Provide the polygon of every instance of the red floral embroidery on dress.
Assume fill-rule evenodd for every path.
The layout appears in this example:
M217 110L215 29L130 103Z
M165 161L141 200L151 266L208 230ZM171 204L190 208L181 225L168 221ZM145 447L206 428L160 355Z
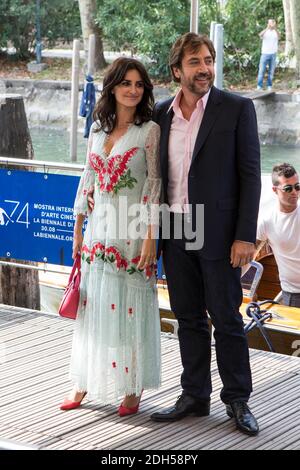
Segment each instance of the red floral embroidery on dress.
M125 372L128 373L128 367L125 367Z
M116 362L112 362L112 367L115 368L117 367Z
M112 310L115 310L115 304L112 304L111 307Z
M87 246L85 245L83 246L82 246L81 250L81 254L82 260L87 262L88 263L92 262L91 261L91 257L90 252Z
M130 260L130 261L123 257L120 251L116 247L112 246L106 247L98 241L90 250L86 245L83 246L81 251L82 253L82 260L87 262L89 264L94 261L95 258L101 259L102 261L111 263L116 265L116 270L124 269L127 273L131 275L135 273L144 273L147 279L148 279L156 273L156 264L149 265L143 270L136 268L140 260L140 255Z
M132 259L131 262L134 264L138 264L140 260L140 256L136 256L138 257Z
M128 270L126 271L130 274L132 274L136 272L143 272L145 273L146 279L150 279L156 272L157 266L156 264L148 265L144 270L137 268L137 266L139 262L141 257L139 255L131 260L131 264Z
M151 264L153 265L148 265L145 269L145 274L147 279L150 279L150 277L157 273L157 264Z
M114 247L107 247L109 248L105 248L105 261L108 261L116 264L117 270L123 268L127 269L127 264L128 264L125 258L122 257L120 252Z
M94 261L94 259L95 257L104 260L104 258L105 246L99 242L100 243L96 243L92 248L90 252L91 253L90 260L90 261Z
M92 167L97 174L100 191L105 192L110 192L117 194L120 189L127 187L132 189L137 181L131 174L131 170L127 168L128 161L135 155L138 150L138 147L133 147L127 151L122 155L118 155L105 159L95 153L90 153L89 160Z
M143 204L146 204L148 202L149 198L149 197L145 195L143 198Z

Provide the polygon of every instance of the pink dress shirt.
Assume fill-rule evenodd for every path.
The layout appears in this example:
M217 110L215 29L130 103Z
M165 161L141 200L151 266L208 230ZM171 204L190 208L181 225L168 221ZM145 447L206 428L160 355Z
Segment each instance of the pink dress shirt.
M180 108L180 102L183 91L179 90L168 111L173 108L174 114L171 125L169 137L168 158L168 201L172 212L189 213L187 205L189 204L188 195L188 176L195 143L209 96L210 90L203 97L199 99L189 121L185 119Z

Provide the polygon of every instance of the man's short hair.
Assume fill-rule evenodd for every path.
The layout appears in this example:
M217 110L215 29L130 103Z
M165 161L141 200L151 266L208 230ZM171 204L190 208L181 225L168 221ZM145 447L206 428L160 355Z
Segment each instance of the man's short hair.
M279 184L278 178L282 176L286 178L290 178L296 174L297 174L297 172L295 168L290 164L286 163L281 163L283 164L276 165L273 167L272 174L272 182L274 186L278 186Z
M216 54L215 49L213 43L209 38L209 37L203 34L198 34L189 32L179 37L173 45L170 52L169 60L169 64L173 78L176 83L181 81L174 75L173 66L180 69L182 65L182 60L186 51L194 53L198 52L201 46L206 45L215 63Z

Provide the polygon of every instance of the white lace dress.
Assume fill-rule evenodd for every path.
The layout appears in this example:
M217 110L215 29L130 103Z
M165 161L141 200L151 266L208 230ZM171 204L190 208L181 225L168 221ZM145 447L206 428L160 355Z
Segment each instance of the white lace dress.
M80 289L80 306L74 332L70 372L71 379L79 390L87 390L89 399L98 399L104 404L116 403L122 396L133 394L139 395L143 389L157 389L160 384L160 323L157 297L155 265L143 271L137 269L143 240L139 231L146 228L150 220L150 210L153 204L159 204L161 185L158 151L160 130L158 125L151 121L140 126L132 125L123 137L118 140L108 156L104 151L104 144L106 135L103 131L94 132L98 125L93 124L89 137L86 165L80 181L74 206L74 214L84 214L88 216L82 251L82 277ZM95 188L94 195L95 204L93 212L89 214L87 202L87 192L93 184ZM135 204L139 204L140 214L131 212Z

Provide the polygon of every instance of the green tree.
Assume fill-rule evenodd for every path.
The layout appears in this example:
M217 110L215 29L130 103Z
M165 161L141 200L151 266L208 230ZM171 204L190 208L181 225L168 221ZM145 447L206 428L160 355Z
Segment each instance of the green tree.
M14 46L19 57L28 58L35 45L35 22L36 2L33 0L1 0L0 5L0 47L6 47L8 41ZM41 30L44 43L51 46L59 39L68 41L81 35L79 10L77 0L51 0L51 2L41 2Z
M170 47L179 35L189 31L190 0L141 0L137 2L133 0L98 0L98 22L104 30L105 39L108 45L116 50L129 50L133 54L146 55L152 62L150 70L154 76L165 77L169 75L168 65L168 58ZM258 34L264 27L269 17L275 17L280 30L284 34L284 17L282 0L227 0L225 8L221 8L219 0L200 0L199 25L201 33L209 34L211 20L224 23L225 37L225 66L229 70L237 71L239 79L250 70L248 68L257 68L260 54L261 44Z
M228 0L226 5L224 19L225 43L225 67L238 73L242 76L244 73L248 73L249 68L257 68L259 60L261 48L261 41L258 35L265 27L268 19L272 18L276 19L278 27L281 33L281 39L284 39L284 17L282 0Z
M95 69L98 70L105 67L106 63L105 61L103 49L102 34L102 30L96 22L97 6L96 0L78 0L79 7L81 20L82 35L84 43L85 57L86 66L88 61L89 38L91 34L95 34L95 54L94 61Z
M189 31L190 11L190 0L141 0L137 2L133 0L98 0L98 21L104 31L106 43L115 50L129 50L133 54L146 55L151 62L150 71L153 76L164 77L169 76L168 60L170 48L179 35ZM200 30L205 33L209 33L210 22L220 18L219 4L218 0L206 0L200 2Z
M155 76L164 76L168 75L168 56L170 48L175 39L181 34L187 31L189 27L189 0L141 0L137 2L134 0L99 0L98 21L104 31L106 41L110 47L116 50L129 50L133 54L138 54L147 56L152 62L152 71Z

